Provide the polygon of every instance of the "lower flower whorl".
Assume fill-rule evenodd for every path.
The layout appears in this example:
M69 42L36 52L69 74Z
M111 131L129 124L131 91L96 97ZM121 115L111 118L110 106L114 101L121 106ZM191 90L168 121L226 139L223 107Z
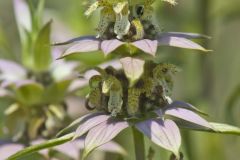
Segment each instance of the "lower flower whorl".
M172 75L177 72L177 68L173 65L169 64L159 64L147 63L145 66L145 71L139 80L135 84L131 86L127 78L122 70L116 70L111 67L109 67L104 70L97 68L100 74L92 77L89 82L91 90L87 98L86 108L91 109L95 109L106 112L110 114L115 117L118 116L126 118L139 116L143 116L149 112L154 110L157 108L162 107L169 103L168 100L168 95L170 97L173 86Z

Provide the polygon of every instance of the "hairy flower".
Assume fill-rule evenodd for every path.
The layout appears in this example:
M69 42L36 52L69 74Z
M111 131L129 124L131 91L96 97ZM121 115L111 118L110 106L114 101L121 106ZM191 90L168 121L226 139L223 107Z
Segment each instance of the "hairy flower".
M70 129L77 128L73 137L74 140L86 134L84 153L84 158L96 148L106 143L114 138L123 130L129 127L135 127L153 142L162 147L172 152L178 160L181 156L179 151L181 143L181 139L179 127L194 129L198 128L198 129L206 131L217 132L216 124L210 123L200 116L198 114L205 115L200 110L187 103L179 101L172 101L170 97L173 83L172 80L172 75L177 71L176 67L170 64L160 64L158 65L150 63L145 65L144 73L141 77L133 86L129 86L130 84L122 71L116 70L110 67L104 70L96 68L101 74L92 77L89 82L91 88L86 104L89 108L98 110L98 112L88 114L76 120L58 134L61 135L65 133Z
M108 142L114 138L123 130L129 127L135 127L152 141L158 145L172 152L179 158L179 150L181 143L181 138L180 134L179 127L183 128L196 129L205 131L214 132L218 132L218 129L216 128L214 123L210 123L198 115L199 111L194 107L188 103L177 101L172 102L172 103L154 111L156 114L152 118L135 120L127 119L115 118L110 115L106 114L102 112L96 113L92 113L78 119L72 123L69 127L62 131L62 133L72 127L77 126L78 127L75 133L74 139L82 136L86 134L85 143L84 156L87 156L91 151L100 146Z
M92 52L101 50L107 58L112 53L114 57L120 58L125 73L131 84L134 84L140 77L142 75L146 56L151 59L155 58L157 52L158 46L168 46L191 49L200 50L205 52L209 51L190 39L210 38L209 37L202 35L191 33L167 32L164 33L159 30L153 19L153 9L151 5L154 3L154 0L130 1L124 0L118 1L98 0L90 6L85 15L89 15L99 7L103 13L107 15L101 15L100 26L100 35L96 36L85 36L72 39L65 42L55 44L56 46L63 45L72 44L63 54L60 58L63 58L76 53ZM128 9L127 20L122 14L126 8ZM170 4L176 1L168 1ZM120 18L121 19L116 15L120 14ZM129 28L129 23L131 24Z
M54 45L63 45L72 44L62 55L59 59L69 56L73 54L79 54L88 52L92 52L101 50L107 58L111 54L119 58L125 73L132 83L139 79L143 73L144 63L145 65L144 58L147 56L152 59L156 58L155 57L157 52L158 46L167 46L185 48L198 50L206 52L208 51L198 44L190 40L193 39L206 38L210 38L206 36L192 33L167 32L165 33L160 33L155 40L146 39L142 39L137 41L131 42L126 42L115 39L107 40L103 40L94 36L88 36L75 38L65 42L61 43L57 43Z
M154 38L156 34L160 31L159 27L154 23L153 16L153 7L151 6L156 0L142 0L134 1L122 0L118 1L114 0L98 0L92 3L85 13L85 15L90 16L96 9L101 8L100 22L97 29L98 31L98 37L102 39L109 39L116 38L124 40L131 40L129 41L137 40L149 37ZM174 5L177 3L173 0L162 0Z

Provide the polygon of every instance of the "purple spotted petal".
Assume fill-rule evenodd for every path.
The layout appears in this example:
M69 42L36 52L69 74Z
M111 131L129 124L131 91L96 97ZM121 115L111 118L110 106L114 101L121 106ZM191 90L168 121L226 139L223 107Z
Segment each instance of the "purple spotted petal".
M62 136L63 135L67 133L65 132L68 132L72 129L78 126L91 119L95 119L93 118L98 117L104 115L105 115L105 114L101 112L96 112L98 113L90 113L79 118L74 121L69 125L58 133L57 136L58 137Z
M210 39L211 37L205 35L193 33L189 33L177 32L164 32L166 33L162 33L158 36L161 37L178 37L190 39L198 39L203 38Z
M152 141L158 145L168 150L173 152L176 156L177 155L179 154L179 150L181 143L181 137L180 132L177 126L172 120L167 120L158 119L154 120L149 120L136 124L137 129L143 133L145 135Z
M143 40L136 41L132 43L131 44L141 50L145 52L146 53L151 54L149 55L155 56L157 51L158 43L158 41L156 40L143 39Z
M104 122L91 129L87 135L86 139L85 140L85 148L83 157L87 157L89 153L95 149L96 148L110 141L117 136L120 132L130 126L129 125L127 122L123 121L118 121L110 119L110 120Z
M161 46L170 46L182 48L192 49L204 51L206 52L210 50L207 50L198 44L186 38L180 37L182 36L178 37L176 37L167 35L165 36L160 36L158 39L158 45Z
M75 139L79 137L80 137L86 133L92 128L100 124L101 123L105 122L111 117L108 115L100 115L96 116L92 118L88 119L81 124L79 126L76 131L73 139Z
M95 39L85 39L78 41L72 46L66 50L62 56L61 55L60 59L72 54L76 53L87 52L91 52L100 50L100 45L101 43L99 39L93 38Z
M106 40L102 41L101 46L102 51L103 51L106 56L115 50L119 47L124 44L124 43L116 39L111 39L113 40Z
M172 116L189 122L192 123L202 126L209 128L212 128L210 124L204 119L197 114L192 111L188 110L184 108L170 107L171 108L167 108L164 113L166 115Z

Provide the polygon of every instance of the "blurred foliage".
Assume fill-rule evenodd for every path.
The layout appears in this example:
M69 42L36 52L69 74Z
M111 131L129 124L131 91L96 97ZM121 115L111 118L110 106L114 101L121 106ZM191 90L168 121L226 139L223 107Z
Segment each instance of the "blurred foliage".
M192 54L197 51L191 51L179 49L163 47L159 49L157 60L174 63L182 68L182 72L178 73L175 79L175 88L174 95L175 99L188 101L210 114L209 119L223 122L228 120L223 117L239 116L240 103L233 104L236 108L236 112L228 112L229 103L227 102L240 82L240 56L239 52L240 48L239 44L240 40L240 0L230 0L226 1L220 0L199 0L195 1L187 0L179 1L178 5L174 7L157 2L155 6L157 9L157 20L164 31L169 31L192 32L209 34L212 38L207 46L214 51L208 55ZM53 19L53 41L57 41L65 40L73 36L95 34L94 30L96 25L97 14L87 19L83 14L86 7L82 4L83 0L72 0L66 1L52 0L47 2L46 19ZM230 136L226 137L217 135L197 133L193 132L186 134L183 130L184 137L182 149L185 155L186 159L197 160L208 159L227 160L234 160L240 156L239 147L240 149L240 142L239 138ZM12 1L0 0L0 57L15 59L19 59L19 38L13 14ZM127 130L116 139L129 151L128 160L132 160L133 151L132 142L128 140L131 132ZM100 54L94 55L78 57L77 55L72 57L73 59L84 60L87 64L91 65L99 63L104 58ZM155 160L160 159L167 159L170 155L153 144L148 142L147 151L150 146L155 149ZM240 126L240 118L236 119L232 123L233 125ZM0 106L1 115L5 105L1 103ZM5 41L12 42L9 47ZM209 7L204 8L207 2ZM0 124L2 120L0 115Z

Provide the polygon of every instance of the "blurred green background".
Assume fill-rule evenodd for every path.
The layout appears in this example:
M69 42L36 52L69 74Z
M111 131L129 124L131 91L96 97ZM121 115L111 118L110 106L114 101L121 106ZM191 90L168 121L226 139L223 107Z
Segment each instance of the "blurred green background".
M208 119L212 121L223 122L227 122L233 125L240 126L240 96L235 100L239 100L232 107L233 111L229 112L230 108L229 103L230 98L240 85L240 0L230 0L226 1L222 0L179 0L179 4L175 7L169 5L158 0L155 4L157 20L164 31L193 32L205 34L213 37L209 41L201 42L206 47L214 51L208 54L195 51L165 47L159 48L158 57L159 61L175 63L183 70L175 76L175 85L174 98L178 100L189 102L208 113L210 113ZM98 20L97 14L90 18L86 18L83 14L85 7L82 0L70 0L66 1L54 0L48 0L46 6L46 20L53 19L53 34L52 32L53 41L62 41L75 36L93 34L95 33L95 27ZM183 131L183 143L182 150L185 154L186 160L236 160L240 155L240 137ZM0 0L0 58L4 58L18 60L19 58L20 45L11 0ZM130 131L127 130L116 139L129 150L129 154L128 160L132 160L133 151ZM149 143L147 150L151 146L156 149L156 153L155 160L166 159L169 153ZM1 104L0 111L2 115L5 104ZM2 122L0 115L0 123Z

